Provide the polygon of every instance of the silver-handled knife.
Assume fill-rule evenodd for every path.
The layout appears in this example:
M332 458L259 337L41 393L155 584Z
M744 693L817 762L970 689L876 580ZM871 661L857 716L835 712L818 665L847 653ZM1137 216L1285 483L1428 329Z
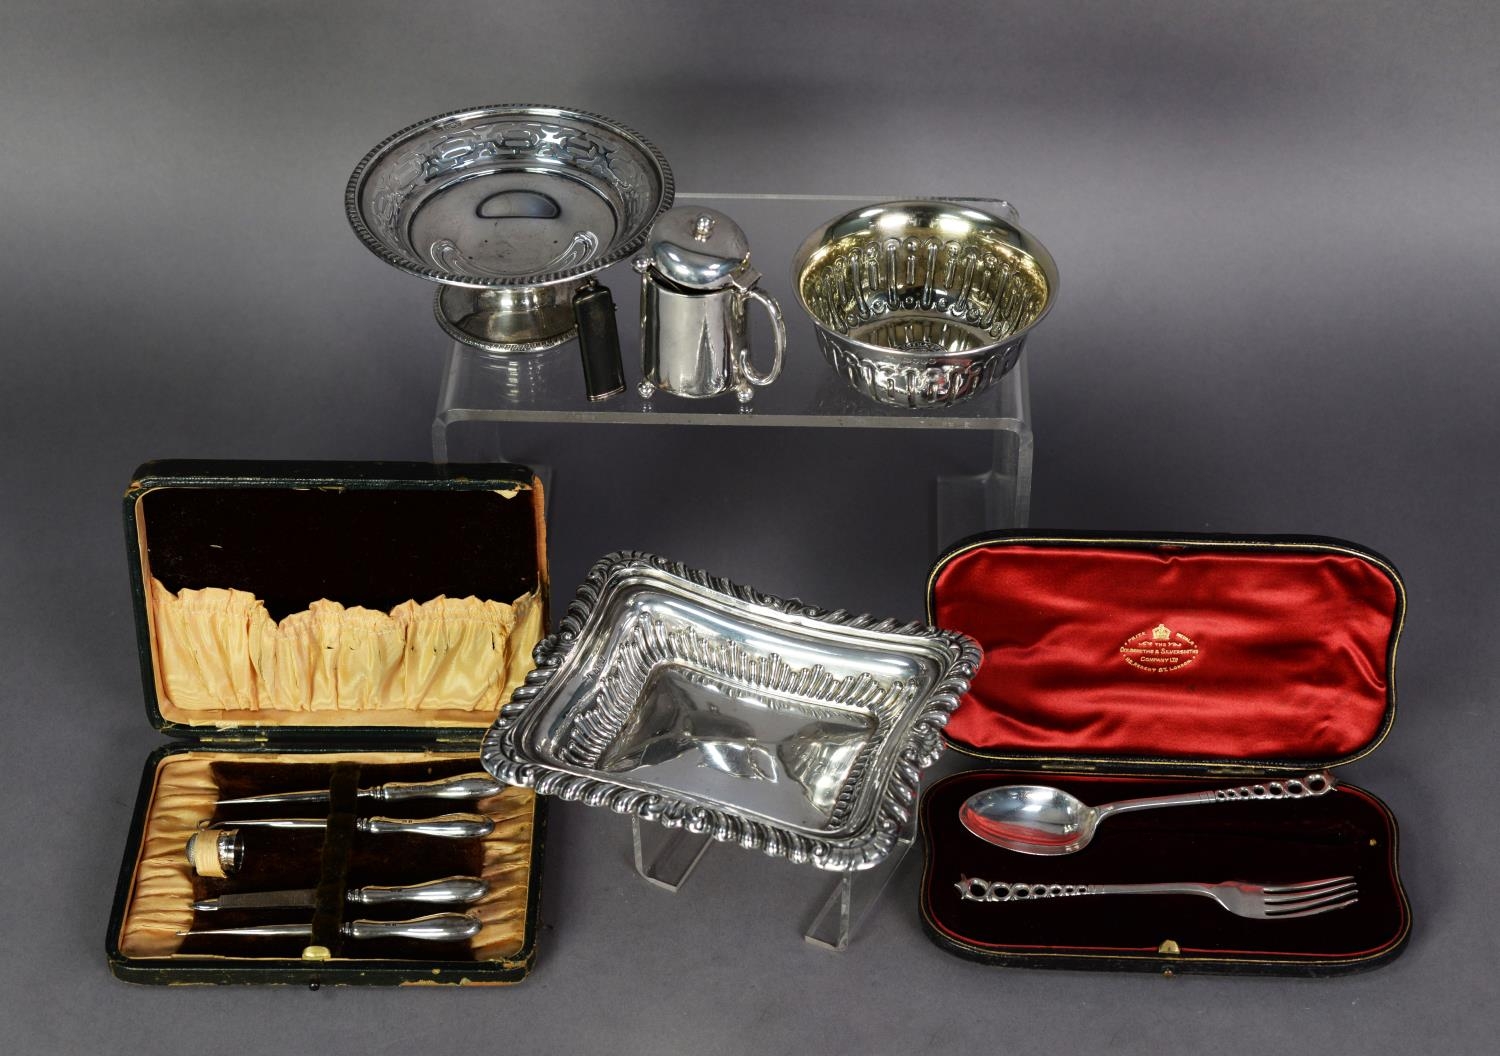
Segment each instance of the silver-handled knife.
M358 790L355 794L361 798L383 801L394 801L414 799L478 799L498 794L505 788L504 784L486 773L470 773L428 782L392 782ZM217 801L222 805L306 803L327 802L330 794L327 789L300 792L276 793Z
M356 920L343 924L340 929L342 934L353 939L400 938L433 941L461 941L472 937L482 929L482 920L473 913L441 913L405 921L380 921ZM311 924L257 924L243 927L205 930L179 931L177 936L306 936L312 933Z
M478 877L454 876L439 880L405 886L369 886L349 889L346 893L347 902L364 905L375 905L402 902L430 904L471 904L480 900L489 891L489 883ZM220 910L274 908L313 908L316 904L316 888L262 892L230 893L194 902L193 907L196 911L209 912Z
M472 838L486 836L495 829L493 820L484 815L460 813L445 815L427 819L395 819L383 817L358 818L355 825L358 831L373 835L405 834L452 838ZM284 818L280 819L247 819L215 822L211 827L215 829L237 829L249 827L264 827L284 829L322 829L327 827L327 818Z

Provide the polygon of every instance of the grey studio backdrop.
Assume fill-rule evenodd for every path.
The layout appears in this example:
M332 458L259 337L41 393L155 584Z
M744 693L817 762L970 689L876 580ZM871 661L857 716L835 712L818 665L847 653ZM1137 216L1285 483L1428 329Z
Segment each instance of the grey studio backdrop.
M4 916L0 987L7 1052L1067 1052L1481 1052L1500 1026L1494 828L1500 651L1495 580L1500 308L1500 14L1492 3L571 3L9 3L0 14L0 314L3 320L4 590ZM376 261L347 230L340 197L350 168L373 142L410 121L456 107L502 101L559 103L605 112L647 132L691 190L1004 195L1060 261L1062 297L1028 346L1038 443L1032 524L1054 527L1323 533L1356 539L1393 557L1411 590L1394 734L1346 776L1385 797L1403 825L1403 866L1418 921L1409 952L1380 972L1327 981L1134 976L985 969L943 954L920 933L914 855L845 954L823 953L798 937L812 893L801 870L720 847L678 896L650 889L628 870L628 827L615 816L568 804L553 811L537 971L510 990L420 991L145 988L115 982L104 966L104 927L141 764L158 740L142 713L117 501L135 463L150 457L424 458L445 341L431 320L429 287ZM917 617L931 545L923 504L887 498L888 481L928 475L925 451L885 437L732 430L694 435L594 427L528 429L519 445L562 466L550 517L554 596L561 602L600 552L638 546L814 603ZM822 481L787 483L792 464Z

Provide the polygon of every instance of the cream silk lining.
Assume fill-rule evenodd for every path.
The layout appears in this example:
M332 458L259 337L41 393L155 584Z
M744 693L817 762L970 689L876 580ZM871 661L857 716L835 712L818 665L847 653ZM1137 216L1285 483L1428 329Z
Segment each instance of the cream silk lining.
M200 820L212 815L218 794L210 772L211 763L225 754L190 752L166 758L157 770L156 783L148 810L133 886L120 937L120 951L129 958L172 957L182 941L175 932L188 929L193 921L193 884L184 848ZM512 787L477 803L474 808L495 820L495 830L483 840L482 876L491 884L487 896L471 908L483 920L483 928L469 943L475 961L505 960L518 954L524 944L535 808L533 791ZM281 753L255 757L256 762L278 763L358 761L370 765L456 758L436 753L365 753L302 755Z
M272 719L279 724L366 725L376 711L382 724L438 725L488 723L531 669L530 653L542 634L542 605L532 592L508 604L471 597L408 601L385 613L323 599L277 623L254 593L214 587L173 592L152 577L149 594L162 716L176 722L256 723Z

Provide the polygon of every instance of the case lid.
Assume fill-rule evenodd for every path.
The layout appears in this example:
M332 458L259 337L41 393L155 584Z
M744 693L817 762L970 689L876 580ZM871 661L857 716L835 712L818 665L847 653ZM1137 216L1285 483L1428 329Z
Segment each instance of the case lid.
M1388 733L1395 710L1395 655L1406 599L1398 573L1385 558L1348 542L1314 537L1083 535L1012 531L976 537L953 546L934 566L928 585L928 621L975 637L984 649L985 661L943 734L959 750L1024 766L1060 769L1211 769L1227 772L1321 767L1346 762L1371 751Z
M163 461L140 466L125 496L125 526L147 711L158 730L205 740L475 741L530 667L530 650L546 630L547 575L541 487L530 470L520 466L370 462L243 462Z

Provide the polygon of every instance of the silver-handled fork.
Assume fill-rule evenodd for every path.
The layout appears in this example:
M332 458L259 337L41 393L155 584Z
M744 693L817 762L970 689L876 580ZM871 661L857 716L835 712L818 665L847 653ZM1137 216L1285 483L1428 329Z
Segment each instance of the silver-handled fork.
M1235 881L1215 883L1184 882L1119 884L1037 884L981 880L962 876L955 885L963 900L1000 903L1092 895L1195 895L1211 898L1231 913L1251 919L1290 919L1325 913L1352 905L1358 900L1357 886L1352 875L1290 884L1266 885Z

